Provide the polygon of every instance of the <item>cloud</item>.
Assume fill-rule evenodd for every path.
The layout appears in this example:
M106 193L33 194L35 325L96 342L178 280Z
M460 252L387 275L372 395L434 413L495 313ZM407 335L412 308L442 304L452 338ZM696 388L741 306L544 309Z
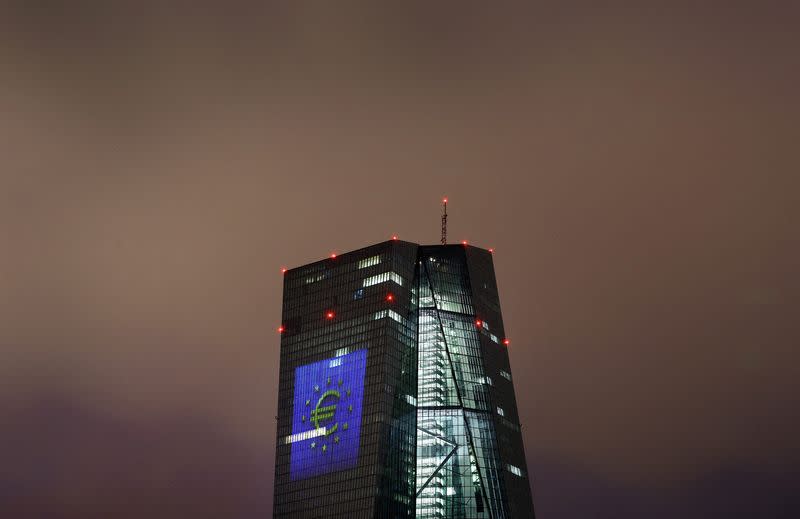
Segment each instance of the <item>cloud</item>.
M130 420L121 413L113 415L86 408L76 401L57 394L43 394L26 405L4 414L1 453L4 460L0 475L0 508L4 516L22 518L44 517L75 518L108 517L131 518L220 517L245 518L268 517L271 513L272 489L269 483L273 469L273 453L253 450L225 433L211 421L200 416L160 415Z

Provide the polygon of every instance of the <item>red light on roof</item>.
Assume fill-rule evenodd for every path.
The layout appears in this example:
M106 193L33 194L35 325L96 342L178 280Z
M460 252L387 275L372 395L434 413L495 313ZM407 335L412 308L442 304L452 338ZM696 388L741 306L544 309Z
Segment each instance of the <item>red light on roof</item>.
M334 313L333 311L328 311L326 314L326 318L329 319L333 319L335 314Z
M507 346L510 344L510 340L508 338L504 338L506 339L503 339L503 344Z
M283 326L279 326L277 330L278 330L279 333L283 333L285 331L285 327Z
M330 256L330 258L335 259L337 256L337 254L335 253L331 253Z
M476 326L482 326L482 321L480 320L476 320L475 322Z
M488 250L491 254L492 252L493 254L494 250L493 248L489 248Z
M283 267L282 266L281 271L284 275L288 270L287 268Z
M398 238L398 236L397 235L393 235L392 238L392 240L397 240Z
M443 198L443 203L446 203L444 204L448 203L448 198L444 197L446 198Z
M463 246L464 244L465 246L468 245L468 241L467 240L464 240L461 242Z
M390 302L391 302L395 299L394 298L393 294L389 293L386 297L386 300Z

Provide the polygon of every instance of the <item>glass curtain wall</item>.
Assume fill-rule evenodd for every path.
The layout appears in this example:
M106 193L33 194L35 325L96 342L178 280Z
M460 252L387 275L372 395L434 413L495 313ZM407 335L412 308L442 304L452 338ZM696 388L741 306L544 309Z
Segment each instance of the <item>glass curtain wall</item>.
M498 453L488 389L491 380L485 374L474 309L472 305L468 274L463 250L447 248L440 254L423 254L420 258L417 292L419 301L418 340L416 501L416 518L507 518L503 504Z

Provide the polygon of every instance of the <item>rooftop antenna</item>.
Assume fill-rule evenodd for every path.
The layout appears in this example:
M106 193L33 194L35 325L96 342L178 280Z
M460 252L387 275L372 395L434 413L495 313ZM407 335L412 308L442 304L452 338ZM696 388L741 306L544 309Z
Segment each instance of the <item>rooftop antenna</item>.
M442 199L443 205L443 212L441 220L441 244L446 246L447 242L447 204L448 200L446 197Z

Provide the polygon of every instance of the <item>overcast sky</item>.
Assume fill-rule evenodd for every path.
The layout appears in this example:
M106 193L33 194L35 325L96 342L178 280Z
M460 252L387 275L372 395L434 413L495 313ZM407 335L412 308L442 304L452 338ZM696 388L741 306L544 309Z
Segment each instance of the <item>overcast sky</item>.
M282 267L292 267L392 237L423 243L438 242L440 197L449 196L450 238L496 249L495 263L537 514L542 518L797 517L800 455L798 281L800 13L792 2L623 8L586 1L508 8L486 2L318 5L219 2L217 7L172 7L133 2L69 2L59 7L12 1L0 8L0 432L0 502L22 518L61 511L60 517L267 517L271 515Z

